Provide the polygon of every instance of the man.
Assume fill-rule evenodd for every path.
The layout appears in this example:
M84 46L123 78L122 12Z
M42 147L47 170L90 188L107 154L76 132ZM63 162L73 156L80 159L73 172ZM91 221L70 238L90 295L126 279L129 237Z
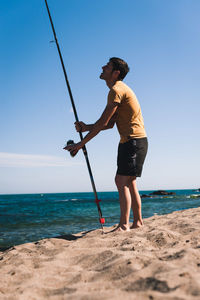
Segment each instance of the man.
M120 209L121 213L120 218L120 222L115 230L120 231L129 231L130 229L139 227L143 225L141 209L141 200L136 183L136 178L141 176L143 164L146 156L148 145L143 119L139 103L133 91L125 84L122 81L128 72L129 68L126 62L120 58L112 57L106 65L102 67L102 72L99 79L105 80L110 90L108 96L107 104L100 118L93 124L86 124L83 122L76 122L75 127L78 132L89 132L80 143L67 146L63 149L70 151L74 155L90 140L96 136L101 130L112 128L116 122L116 124L120 135L120 141L118 151L117 166L118 164L117 173L115 179L116 184L119 194ZM130 212L131 206L133 211L133 223L130 228L129 223Z

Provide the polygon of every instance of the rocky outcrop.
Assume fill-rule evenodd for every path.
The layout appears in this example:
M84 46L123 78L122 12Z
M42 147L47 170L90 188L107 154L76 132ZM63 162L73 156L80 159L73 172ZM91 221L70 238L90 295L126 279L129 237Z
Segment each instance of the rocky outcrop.
M171 195L175 195L177 194L173 192L169 192L162 190L157 190L159 191L155 191L149 194L143 194L142 193L141 198L153 198L153 196L166 196Z
M162 190L157 190L159 191L155 191L149 195L175 195L177 194L173 192L169 192Z
M147 198L151 197L151 196L147 194L143 194L142 196L141 194L141 198Z

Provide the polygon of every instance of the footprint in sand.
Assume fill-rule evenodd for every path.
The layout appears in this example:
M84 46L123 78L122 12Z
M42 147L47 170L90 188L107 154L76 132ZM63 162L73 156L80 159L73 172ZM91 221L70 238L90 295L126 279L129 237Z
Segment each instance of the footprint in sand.
M139 291L145 291L149 290L156 291L163 293L168 293L177 289L178 287L178 286L171 288L169 287L166 281L157 280L156 278L152 277L148 277L146 278L142 278L128 285L126 289L124 289L128 292Z
M176 252L176 253L161 257L159 259L163 261L169 261L177 259L179 259L183 258L185 254L185 250L180 250L182 251Z

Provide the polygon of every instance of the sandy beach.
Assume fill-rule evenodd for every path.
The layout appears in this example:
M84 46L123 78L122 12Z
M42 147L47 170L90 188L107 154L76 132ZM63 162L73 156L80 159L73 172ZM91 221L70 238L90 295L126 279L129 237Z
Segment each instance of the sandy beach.
M144 220L144 226L124 233L110 232L114 227L105 227L103 235L101 229L92 231L46 239L33 243L19 245L0 253L0 299L7 300L22 299L26 300L41 299L81 299L85 300L110 299L200 299L200 208L194 208L165 215L152 217Z

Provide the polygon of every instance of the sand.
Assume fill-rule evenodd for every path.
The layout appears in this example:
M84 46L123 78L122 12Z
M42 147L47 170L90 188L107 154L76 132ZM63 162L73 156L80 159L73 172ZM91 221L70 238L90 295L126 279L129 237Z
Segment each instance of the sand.
M16 246L0 253L0 299L6 300L25 299L23 300L58 299L80 299L84 300L131 299L200 299L200 208L195 208L160 216L154 216L144 220L145 226L124 233L108 232L114 228L105 228L106 234L102 234L100 229L88 232L83 232L78 234L62 236Z

